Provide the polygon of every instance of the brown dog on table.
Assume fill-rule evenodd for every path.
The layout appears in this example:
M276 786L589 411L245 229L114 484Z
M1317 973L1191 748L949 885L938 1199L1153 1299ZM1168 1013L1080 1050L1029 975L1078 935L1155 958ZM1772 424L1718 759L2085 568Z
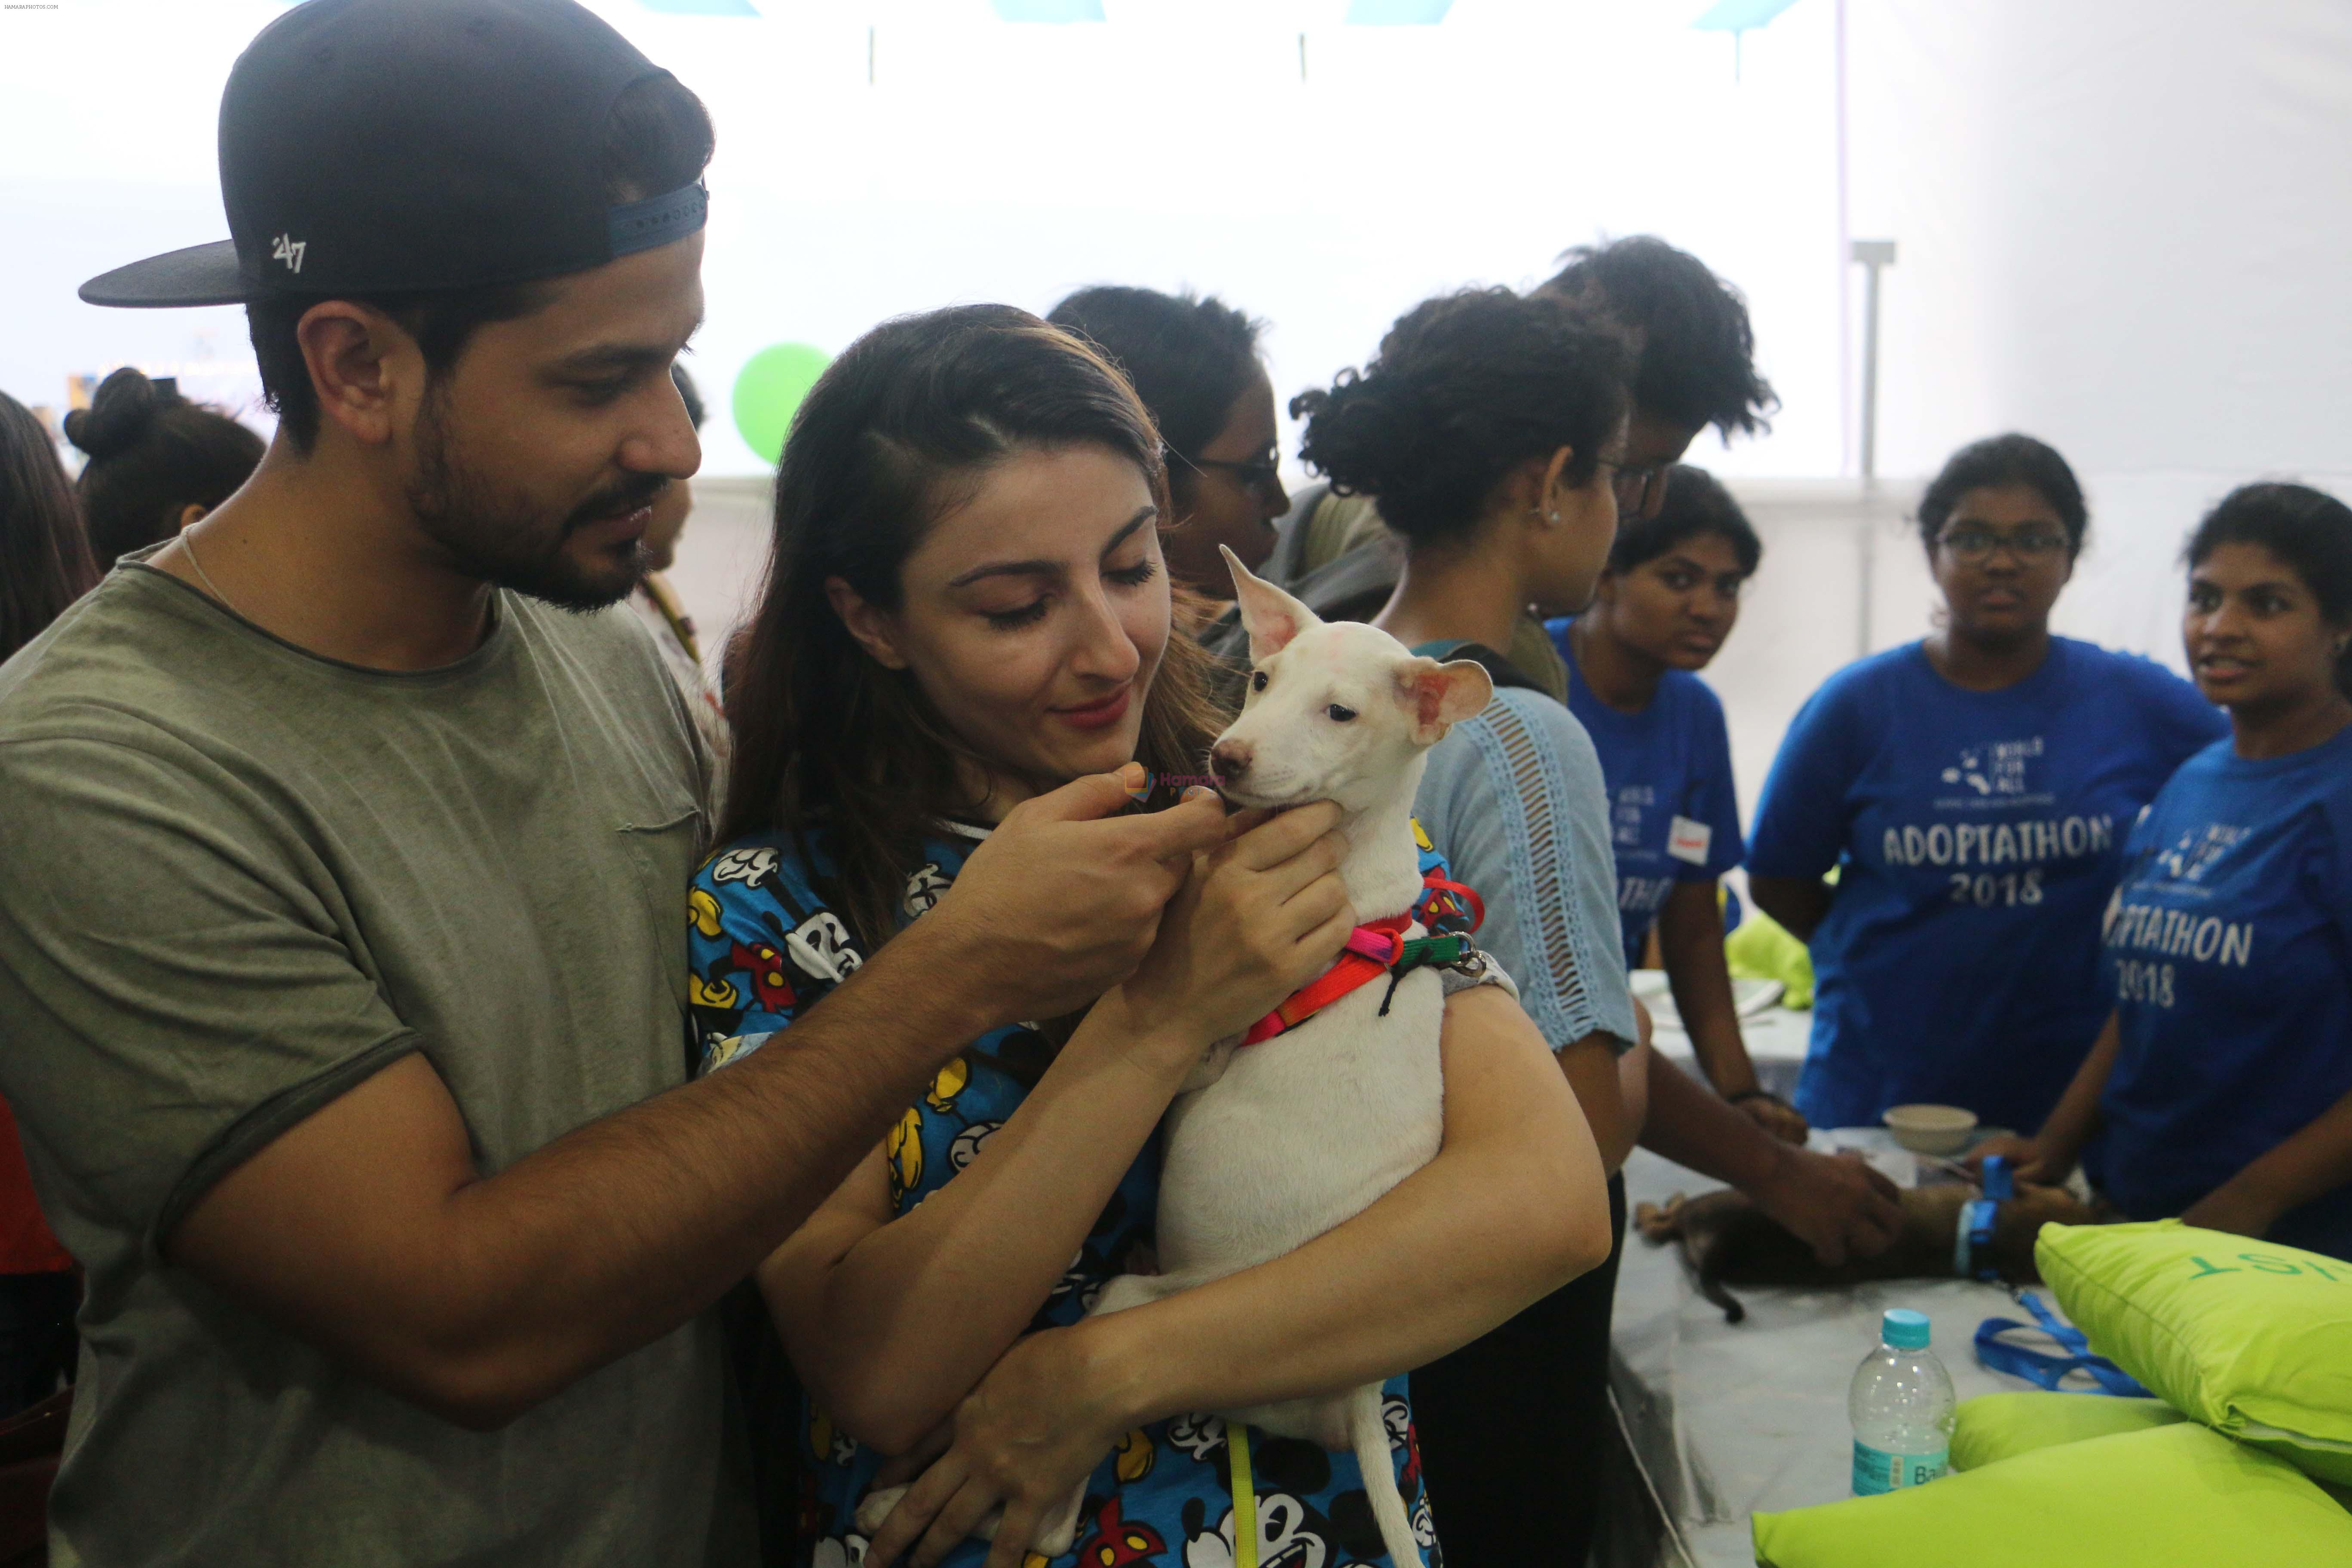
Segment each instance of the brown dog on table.
M1877 1257L1850 1259L1835 1268L1822 1265L1807 1244L1765 1215L1745 1194L1728 1189L1689 1199L1677 1194L1663 1206L1643 1202L1635 1208L1635 1224L1654 1246L1678 1240L1705 1298L1723 1310L1727 1322L1742 1321L1746 1310L1727 1286L1840 1287L1885 1279L1956 1276L1956 1237L1968 1205L1979 1194L1974 1186L1953 1183L1906 1190L1901 1195L1906 1222L1896 1242ZM1990 1246L1972 1249L1972 1271L1988 1270L2008 1284L2039 1284L2032 1253L2042 1224L2095 1224L2103 1217L2063 1188L2018 1184L2014 1196L1999 1205Z

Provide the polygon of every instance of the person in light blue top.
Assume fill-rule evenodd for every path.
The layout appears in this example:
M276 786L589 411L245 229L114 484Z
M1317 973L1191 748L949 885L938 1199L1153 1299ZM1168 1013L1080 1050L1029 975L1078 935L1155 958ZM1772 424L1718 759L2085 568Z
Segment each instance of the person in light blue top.
M1745 854L1722 702L1696 673L1713 659L1737 622L1741 590L1760 564L1762 542L1731 495L1702 468L1677 464L1656 512L1622 520L1589 609L1546 624L1569 675L1567 705L1590 735L1604 773L1626 963L1639 968L1653 936L1697 1062L1717 1091L1775 1135L1801 1142L1807 1126L1791 1106L1761 1087L1741 1036L1725 952L1720 879Z
M2255 484L2235 490L2207 517L2192 540L2185 644L2200 690L2229 712L2231 732L2179 768L2130 834L2121 884L2105 917L2099 1003L2112 1010L2105 1032L2036 1140L2012 1145L2025 1177L2062 1181L2081 1154L2095 1189L2131 1219L2179 1215L2192 1225L2284 1242L2352 1260L2352 508L2300 484Z
M1619 335L1592 327L1558 299L1475 289L1423 302L1394 323L1371 363L1292 404L1307 420L1302 456L1341 492L1369 494L1406 546L1402 578L1374 622L1427 657L1479 658L1497 680L1494 702L1432 748L1415 805L1423 826L1487 906L1479 939L1518 981L1522 1006L1554 1051L1612 1169L1640 1137L1661 1152L1743 1186L1770 1214L1828 1252L1883 1250L1901 1213L1864 1166L1780 1144L1655 1053L1633 1048L1646 1028L1627 984L1601 761L1578 719L1502 654L1530 603L1583 605L1607 560L1627 458L1625 357ZM1413 1375L1413 1394L1429 1485L1441 1512L1447 1560L1457 1567L1585 1561L1602 1495L1615 1250L1608 1262ZM1622 1244L1622 1179L1611 1182L1612 1222Z
M1945 604L1944 626L1923 640L1849 665L1810 699L1790 727L1767 781L1748 847L1749 885L1756 903L1810 944L1818 981L1812 1037L1796 1101L1813 1126L1874 1125L1890 1105L1925 1101L1961 1105L1997 1128L2039 1127L2087 1054L2107 1011L2096 990L2100 914L2122 868L2124 841L2138 814L2181 763L2226 728L2191 686L2150 661L2051 634L2048 617L2079 552L2088 518L2077 480L2057 452L2027 436L2007 435L1963 447L1928 487L1918 510L1919 531Z

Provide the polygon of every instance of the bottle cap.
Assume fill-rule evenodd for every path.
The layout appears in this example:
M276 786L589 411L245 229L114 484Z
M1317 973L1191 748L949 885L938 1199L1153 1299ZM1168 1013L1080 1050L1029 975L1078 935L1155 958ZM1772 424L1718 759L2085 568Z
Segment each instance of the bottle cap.
M1909 1309L1890 1309L1883 1316L1882 1336L1885 1343L1896 1349L1919 1350L1927 1348L1930 1343L1930 1320L1923 1313Z

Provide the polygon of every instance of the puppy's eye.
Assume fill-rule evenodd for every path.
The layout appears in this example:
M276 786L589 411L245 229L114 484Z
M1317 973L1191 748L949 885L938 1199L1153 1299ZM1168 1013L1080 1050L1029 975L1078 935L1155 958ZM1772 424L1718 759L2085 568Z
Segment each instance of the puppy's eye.
M1329 718L1336 722L1347 722L1352 721L1359 716L1356 711L1342 705L1331 704L1326 709Z
M1269 685L1269 677L1264 670L1254 671L1251 679L1251 689L1255 692L1263 692Z

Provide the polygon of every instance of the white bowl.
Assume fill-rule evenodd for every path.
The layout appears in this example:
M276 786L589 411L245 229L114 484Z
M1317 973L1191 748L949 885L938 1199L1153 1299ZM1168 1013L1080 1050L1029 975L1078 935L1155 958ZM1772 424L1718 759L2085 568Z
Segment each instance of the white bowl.
M1883 1120L1900 1146L1917 1154L1951 1155L1966 1148L1979 1121L1976 1113L1958 1107L1937 1104L1913 1104L1892 1107L1884 1113Z

